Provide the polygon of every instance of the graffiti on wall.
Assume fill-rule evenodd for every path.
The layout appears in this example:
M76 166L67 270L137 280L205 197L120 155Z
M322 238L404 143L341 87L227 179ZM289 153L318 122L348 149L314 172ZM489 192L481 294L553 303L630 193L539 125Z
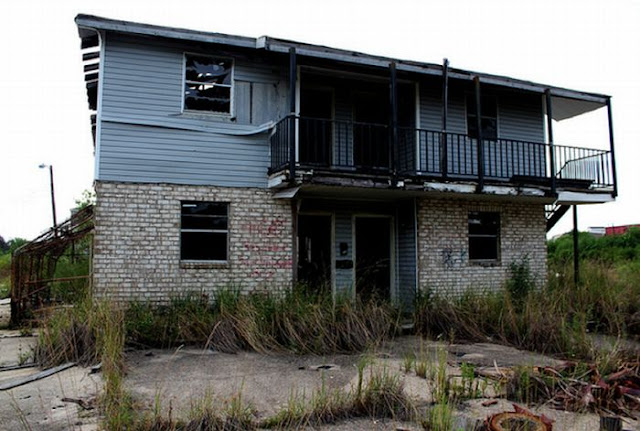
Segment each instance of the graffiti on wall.
M240 231L250 239L243 243L239 258L241 264L252 268L251 277L267 279L272 279L279 270L292 268L292 260L288 252L290 249L288 245L282 243L282 239L286 226L285 220L278 218L257 218L243 223L240 227Z
M441 250L442 263L444 267L448 270L458 268L462 266L466 262L467 254L467 250L462 248L459 249L445 248Z

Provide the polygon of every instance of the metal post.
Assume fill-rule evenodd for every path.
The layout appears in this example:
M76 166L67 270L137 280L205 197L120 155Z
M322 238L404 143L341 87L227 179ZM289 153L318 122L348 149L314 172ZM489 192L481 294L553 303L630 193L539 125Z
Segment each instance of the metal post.
M54 230L56 230L57 226L56 212L55 201L54 184L53 169L52 165L49 165L50 180L51 198L52 207L53 225Z
M481 104L480 81L478 76L474 77L475 91L476 113L477 139L477 149L478 171L478 181L477 192L482 192L484 184L484 160L483 141L482 132L481 109Z
M552 113L552 104L550 91L548 88L545 92L546 104L547 124L547 128L549 144L550 175L551 183L551 189L554 196L556 192L556 178L555 155L552 120L553 120Z
M390 91L391 113L391 120L390 149L389 153L390 159L390 166L394 179L395 184L397 173L397 145L398 137L397 124L398 118L397 110L398 112L397 99L397 81L396 66L395 62L390 62Z
M440 167L443 179L446 179L448 174L448 152L447 137L448 93L448 73L449 61L445 58L443 62L443 79L442 98L443 102L442 111L442 128L440 148Z
M296 103L297 71L297 67L296 50L292 46L289 50L289 61L290 65L289 72L290 119L289 128L289 180L291 183L295 183L296 177L296 121Z
M616 170L614 144L613 123L611 101L610 97L607 101L608 121L611 158L611 165L613 180L613 197L616 197L618 195Z
M579 282L579 254L578 231L578 226L577 205L573 205L573 246L574 268L574 281L576 287Z

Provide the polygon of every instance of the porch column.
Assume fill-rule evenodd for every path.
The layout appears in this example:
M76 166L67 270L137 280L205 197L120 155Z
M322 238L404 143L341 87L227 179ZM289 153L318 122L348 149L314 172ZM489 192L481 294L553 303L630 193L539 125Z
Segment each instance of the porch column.
M292 46L289 50L289 100L290 104L289 127L289 180L291 184L295 184L296 172L296 120L296 107L297 65L296 50Z
M398 139L397 126L398 117L397 94L397 79L396 66L395 62L390 62L390 91L391 113L391 122L390 145L389 158L391 171L394 178L394 184L397 179L397 143Z
M613 178L613 197L616 197L618 195L616 170L615 159L614 143L613 124L612 114L611 99L609 96L607 99L608 120L609 132L610 147L611 159L611 170Z
M549 144L550 175L551 183L551 190L555 197L556 189L556 177L555 154L553 132L552 119L553 121L552 108L552 104L550 90L546 88L545 95L546 104L547 124L547 128Z
M577 205L573 205L573 247L574 269L574 282L575 286L578 286L579 280L579 254L578 231L578 226Z
M445 58L443 62L443 76L442 99L443 103L442 110L442 128L440 148L440 168L443 179L446 179L448 174L448 156L447 133L448 97L448 73L449 61Z
M479 77L475 75L474 80L475 91L476 113L477 139L478 181L477 192L482 192L484 185L484 158L483 141L482 132L481 109L481 104L480 81Z

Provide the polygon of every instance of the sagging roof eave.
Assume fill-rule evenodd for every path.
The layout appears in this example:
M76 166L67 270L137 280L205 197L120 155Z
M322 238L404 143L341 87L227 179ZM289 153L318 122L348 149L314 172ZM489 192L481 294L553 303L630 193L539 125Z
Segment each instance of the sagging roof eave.
M78 14L74 20L80 29L85 28L174 39L226 45L246 48L259 49L279 53L287 53L291 47L296 49L297 55L368 66L387 68L391 62L395 62L397 70L402 71L428 75L442 75L442 65L403 60L322 46L274 38L266 36L256 38L198 31L109 19L90 15ZM554 96L597 103L605 106L610 98L608 95L585 92L536 83L529 81L502 76L450 68L448 74L451 79L471 80L477 76L482 83L538 93L544 93L547 89Z

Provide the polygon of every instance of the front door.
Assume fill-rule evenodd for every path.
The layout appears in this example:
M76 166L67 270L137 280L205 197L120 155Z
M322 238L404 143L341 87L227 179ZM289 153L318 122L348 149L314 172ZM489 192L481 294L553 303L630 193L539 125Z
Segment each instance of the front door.
M375 299L380 300L391 300L391 219L387 217L356 217L355 221L356 239L356 294L363 300Z
M326 215L298 215L298 281L308 288L311 292L320 293L324 293L331 292L331 216Z

